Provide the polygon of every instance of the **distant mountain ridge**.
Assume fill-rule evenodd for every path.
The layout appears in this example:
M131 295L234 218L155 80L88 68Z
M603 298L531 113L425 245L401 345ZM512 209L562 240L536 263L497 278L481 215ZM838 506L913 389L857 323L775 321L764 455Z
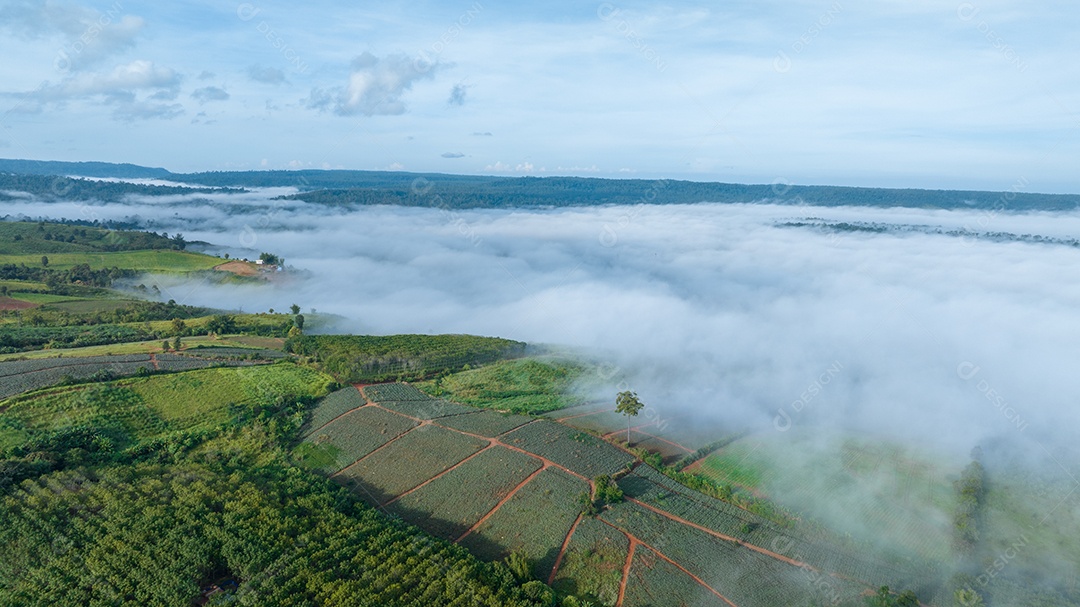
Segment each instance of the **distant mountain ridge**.
M1080 208L1080 195L958 190L936 190L776 184L739 184L661 179L614 179L583 177L512 177L350 170L239 171L172 173L166 169L99 162L67 162L0 159L0 190L17 189L15 175L70 175L97 177L165 179L199 188L296 187L300 192L283 198L331 206L392 205L459 209L476 208L532 208L644 204L743 203L765 202L822 206L852 206L982 210L995 212L1016 211L1068 211ZM59 199L44 192L44 199ZM159 193L180 193L163 189Z

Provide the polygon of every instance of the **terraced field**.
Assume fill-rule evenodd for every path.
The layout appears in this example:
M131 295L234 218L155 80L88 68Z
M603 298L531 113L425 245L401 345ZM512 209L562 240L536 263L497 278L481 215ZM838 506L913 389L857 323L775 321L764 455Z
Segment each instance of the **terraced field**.
M590 479L603 474L612 475L626 468L636 460L633 456L588 433L558 423L545 420L538 420L512 431L503 437L503 441L507 444L548 459L578 474Z
M16 360L0 362L0 399L66 382L84 381L99 378L124 377L134 375L141 370L184 371L215 366L252 366L256 361L233 358L204 358L190 354L182 355L162 353L158 354L143 354Z
M547 579L553 568L561 547L580 512L580 506L575 498L581 493L590 490L587 482L555 468L548 467L543 469L508 500L459 540L461 544L483 558L493 560L504 558L514 551L519 551L534 561L534 575L541 579Z
M487 441L432 425L420 425L353 464L332 477L336 481L355 490L357 494L379 505L425 482L487 446Z
M640 607L666 605L808 605L858 599L861 592L881 584L904 588L914 577L891 565L843 551L815 536L807 537L722 501L700 494L637 462L631 455L579 429L545 419L480 410L436 399L402 384L382 384L341 390L322 400L312 413L296 456L354 491L358 498L489 559L501 559L515 551L528 557L538 578L606 607ZM591 480L600 474L617 474L627 501L607 506L596 518L582 516L579 495L593 490Z

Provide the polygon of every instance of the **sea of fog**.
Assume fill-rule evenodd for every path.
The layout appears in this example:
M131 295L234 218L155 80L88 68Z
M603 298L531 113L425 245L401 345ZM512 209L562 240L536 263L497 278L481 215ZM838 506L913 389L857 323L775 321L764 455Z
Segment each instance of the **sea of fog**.
M1054 214L749 204L644 205L536 210L448 210L436 208L367 207L349 211L271 198L288 190L264 190L241 195L132 199L123 204L0 202L0 215L86 219L137 219L146 228L216 244L211 253L254 258L262 250L282 255L294 273L271 286L215 285L158 277L144 280L180 303L259 311L292 305L342 317L333 330L368 333L470 333L582 348L602 362L605 376L625 382L660 416L700 418L701 424L784 432L794 428L821 428L892 438L964 457L973 446L1005 441L1041 461L1065 461L1061 451L1080 419L1077 347L1080 342L1080 249L1060 244L1013 242L930 233L929 229L962 229L1067 238L1080 237L1080 213ZM846 232L778 225L808 219L918 226L924 229L894 233Z

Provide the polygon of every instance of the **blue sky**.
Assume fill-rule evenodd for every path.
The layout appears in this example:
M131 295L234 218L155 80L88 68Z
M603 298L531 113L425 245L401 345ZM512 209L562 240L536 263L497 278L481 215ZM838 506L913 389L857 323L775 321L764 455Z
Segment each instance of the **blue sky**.
M855 5L844 0L657 4L625 2L494 3L487 0L359 6L325 2L68 2L5 0L0 9L0 157L131 162L183 171L226 169L347 168L496 174L661 177L762 183L777 182L1080 193L1075 163L1080 122L1080 69L1075 38L1080 12L1063 1L1027 7L1014 2L937 2L889 0Z

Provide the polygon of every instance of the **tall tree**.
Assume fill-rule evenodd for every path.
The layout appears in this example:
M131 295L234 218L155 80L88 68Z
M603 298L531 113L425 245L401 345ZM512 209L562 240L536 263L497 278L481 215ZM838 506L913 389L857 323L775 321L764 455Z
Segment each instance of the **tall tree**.
M635 392L628 391L624 391L617 394L616 405L616 411L621 414L627 417L627 445L629 446L631 442L631 430L630 419L637 416L641 409L645 406L638 398Z

